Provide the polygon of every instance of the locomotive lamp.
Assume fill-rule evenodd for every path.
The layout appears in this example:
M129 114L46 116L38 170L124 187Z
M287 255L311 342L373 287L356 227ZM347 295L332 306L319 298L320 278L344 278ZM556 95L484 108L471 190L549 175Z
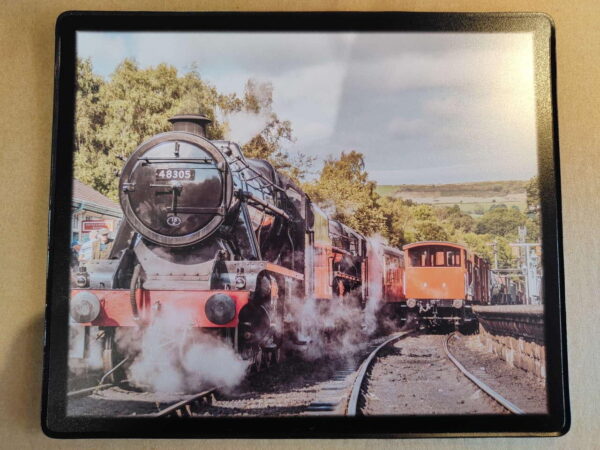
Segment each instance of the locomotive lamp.
M76 294L70 301L70 315L76 322L83 323L91 322L97 318L100 312L100 302L97 296L90 292L86 291L83 291Z
M410 298L411 299L407 299L406 304L408 308L414 308L416 305L417 304L416 299Z
M457 309L458 309L462 308L463 304L464 303L462 299L456 299L454 300L453 301L452 306Z
M83 288L88 286L88 277L84 274L78 274L75 281L77 286L78 287Z
M78 287L82 288L90 286L89 285L89 276L87 272L87 270L85 266L80 266L77 274L75 279L75 283Z
M244 270L243 268L239 268L238 267L237 272L235 279L235 287L238 289L243 289L246 285L246 278L244 274Z
M235 287L238 289L243 289L246 285L246 279L244 275L237 275L235 279Z

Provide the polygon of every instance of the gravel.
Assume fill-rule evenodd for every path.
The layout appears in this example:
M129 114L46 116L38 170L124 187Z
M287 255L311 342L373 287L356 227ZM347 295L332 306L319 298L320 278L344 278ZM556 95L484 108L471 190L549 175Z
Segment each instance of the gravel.
M198 415L222 416L286 416L303 414L321 390L330 380L334 373L347 365L347 359L341 358L323 358L313 361L304 361L299 358L286 360L281 366L248 377L243 384L232 393L224 395L219 395L212 405Z
M443 334L423 334L404 339L385 349L376 360L371 371L362 412L366 415L496 414L508 413L465 378L445 356L442 345ZM277 416L302 415L337 371L355 365L354 356L349 355L306 361L299 357L289 358L281 364L261 372L249 375L234 391L217 393L212 404L204 406L197 414L201 416ZM529 413L546 412L546 397L545 382L517 368L512 368L492 354L486 353L479 343L477 336L460 336L449 343L451 351L463 365L499 393ZM179 394L160 394L119 387L113 387L89 396L69 399L67 414L81 416L109 416L151 414L190 396Z
M547 413L547 394L545 380L537 377L517 367L512 367L492 353L486 352L481 344L477 335L468 336L456 335L457 337L451 340L449 346L452 353L468 370L508 400L515 404L525 412L530 413L542 414Z
M459 414L506 414L506 410L498 405L461 374L458 370L446 357L442 345L443 335L423 334L399 341L384 350L374 364L368 383L364 406L362 412L366 415L436 415Z
M353 356L349 355L345 357L323 358L307 362L299 357L289 358L281 364L260 372L248 375L241 385L229 392L218 392L213 400L212 405L206 405L197 414L201 416L281 416L302 414L314 399L316 395L331 378L336 371L346 366ZM117 387L112 387L89 396L69 399L67 414L75 416L110 416L151 414L191 396L180 394L161 394Z

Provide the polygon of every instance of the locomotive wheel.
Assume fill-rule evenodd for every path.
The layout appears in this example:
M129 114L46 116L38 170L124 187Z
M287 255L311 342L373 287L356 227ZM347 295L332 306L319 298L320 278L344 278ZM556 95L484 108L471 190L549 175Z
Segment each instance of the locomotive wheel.
M249 359L251 363L249 367L250 373L256 373L260 372L263 366L263 352L262 348L258 345L254 343L249 350Z
M404 327L407 328L414 327L418 327L419 323L418 316L416 312L409 311L410 312L407 312L405 318L406 316Z
M280 363L282 359L281 354L281 347L276 347L276 348L265 350L263 350L264 360L264 366L267 368Z

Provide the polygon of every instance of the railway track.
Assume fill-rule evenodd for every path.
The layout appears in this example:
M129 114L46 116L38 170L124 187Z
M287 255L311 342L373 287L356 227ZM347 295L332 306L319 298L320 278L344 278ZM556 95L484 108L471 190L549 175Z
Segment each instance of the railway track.
M450 333L449 335L444 337L442 341L445 353L448 358L457 368L461 373L496 402L504 408L514 414L521 415L526 413L513 403L508 400L465 368L451 352L448 345L451 339L455 338L455 333Z
M165 408L156 413L149 415L152 417L176 418L177 417L191 417L202 409L208 405L212 404L214 394L218 391L218 387L209 389L193 395L189 398L183 400Z
M416 330L410 330L393 334L393 335L373 342L364 358L357 366L349 366L335 373L330 383L324 386L317 395L315 400L309 406L305 414L310 415L332 415L355 416L360 414L359 406L368 372L374 360L382 349L391 344L407 337L415 334Z
M305 414L312 415L340 415L353 416L357 415L361 392L368 371L377 354L386 346L397 341L414 334L414 330L410 330L379 339L371 343L367 355L357 367L350 364L340 370L336 371L328 384L321 389L316 398L308 407ZM220 388L216 387L191 396L150 415L154 417L180 418L191 417L198 413L206 412L213 402L214 396Z
M391 407L395 414L424 414L429 414L446 409L446 414L453 414L462 409L467 413L479 412L484 413L493 413L491 409L481 404L481 410L473 401L473 391L464 388L468 385L473 386L487 398L491 399L489 405L513 414L521 415L525 413L522 409L504 397L468 370L451 352L449 343L457 335L453 333L442 336L441 343L442 350L432 351L441 344L439 339L431 340L435 336L409 332L394 336L380 343L362 362L355 376L345 410L338 409L334 412L345 416L380 414L390 414L389 410L384 411L372 405L365 410L368 400L374 395L382 399L381 394L386 392L390 394L397 390L405 392L393 401L403 405L406 398L410 399L404 409ZM391 369L389 364L395 364L400 374L413 373L401 378L396 376L387 382L387 390L381 390L381 371L379 371L379 388L372 392L372 373L373 362L385 347L404 338L409 337L421 338L430 343L422 347L413 341L408 347L399 353L405 360L398 366L398 362L388 362L387 368ZM429 374L435 373L432 365L438 363L437 370L443 370L449 373L450 367L455 367L466 380L455 387L448 382L454 377L446 377L445 381L436 386L441 381L439 376L434 375L430 379L430 394L423 392L423 382L429 378ZM432 361L426 372L421 371L418 364L428 360ZM436 402L448 402L444 408L437 409ZM456 402L457 410L449 409L450 402ZM459 394L469 396L470 400L456 396ZM404 364L412 364L411 369ZM404 383L395 387L397 382ZM465 403L472 405L465 408ZM415 393L418 403L415 404ZM448 361L443 365L442 360ZM423 373L428 374L421 378Z
M282 375L278 372L273 373L264 390L257 389L256 381L265 377L256 378L251 384L253 392L244 390L231 396L227 395L223 397L219 392L219 386L177 399L156 401L146 398L147 406L145 410L122 409L119 415L130 415L171 418L184 418L199 415L280 415L297 414L313 416L353 416L377 413L364 410L371 395L371 368L384 349L397 342L410 337L413 340L428 337L431 346L444 349L438 351L438 359L446 360L447 370L451 367L450 362L468 379L465 385L473 384L493 400L490 404L497 404L507 411L514 414L524 414L523 410L509 401L465 368L452 353L449 344L456 334L443 335L441 341L438 336L424 335L415 330L408 330L374 340L366 349L350 358L343 360L324 378L307 380L308 384L291 386L277 392L267 386L278 385ZM69 393L70 399L90 395L94 401L110 403L116 394L127 395L115 384L101 384L93 388L89 388ZM297 396L292 405L286 405L285 391ZM396 390L396 381L390 381L387 389ZM312 378L311 367L304 367L305 374ZM272 397L273 392L283 396L277 400ZM429 357L426 349L423 354L415 357ZM411 413L408 411L397 410L401 414ZM133 398L138 394L131 392ZM413 341L410 348L415 348ZM271 398L266 402L261 399ZM410 352L407 357L413 356Z

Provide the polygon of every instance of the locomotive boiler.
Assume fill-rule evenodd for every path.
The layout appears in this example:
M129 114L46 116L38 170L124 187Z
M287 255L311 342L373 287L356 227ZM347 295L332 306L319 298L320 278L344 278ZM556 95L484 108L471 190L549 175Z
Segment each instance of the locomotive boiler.
M70 302L72 323L85 327L99 327L103 334L105 370L115 365L114 338L115 330L126 327L145 327L166 310L177 310L189 326L219 335L256 366L279 359L284 341L305 345L299 325L294 317L297 304L309 298L324 302L345 298L350 291L363 305L368 295L367 240L354 230L328 217L286 176L278 172L267 161L245 158L239 146L232 142L206 139L206 127L210 121L205 116L186 114L170 118L173 130L155 136L140 145L127 160L120 175L119 196L125 219L119 227L109 259L88 261L75 277Z

